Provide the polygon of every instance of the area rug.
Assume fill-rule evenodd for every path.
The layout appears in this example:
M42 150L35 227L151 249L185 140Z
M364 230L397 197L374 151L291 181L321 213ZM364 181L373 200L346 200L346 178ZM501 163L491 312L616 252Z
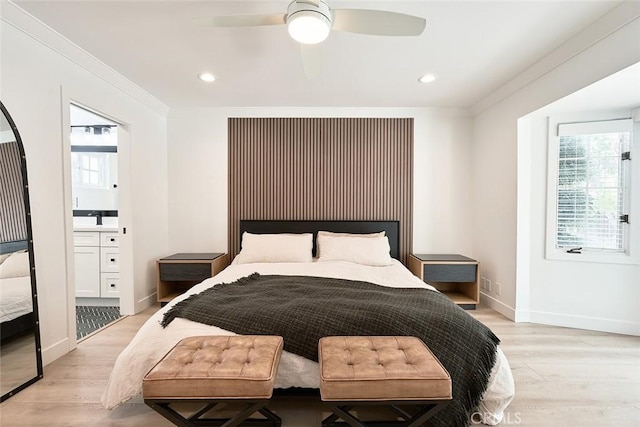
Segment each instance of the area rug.
M120 314L120 308L116 306L108 306L104 307L92 306L76 306L77 336L78 340L88 335L102 327L122 317Z

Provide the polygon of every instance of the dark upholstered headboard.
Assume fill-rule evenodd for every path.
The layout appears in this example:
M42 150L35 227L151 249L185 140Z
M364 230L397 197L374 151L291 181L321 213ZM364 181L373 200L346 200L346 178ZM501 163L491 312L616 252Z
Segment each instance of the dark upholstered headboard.
M399 233L399 221L308 221L286 220L279 221L275 220L240 220L240 237L244 231L254 234L297 233L314 233L313 241L314 247L313 249L314 257L316 252L316 236L318 231L325 231L362 234L379 232L384 231L389 240L390 248L390 254L394 259L399 259L400 248Z

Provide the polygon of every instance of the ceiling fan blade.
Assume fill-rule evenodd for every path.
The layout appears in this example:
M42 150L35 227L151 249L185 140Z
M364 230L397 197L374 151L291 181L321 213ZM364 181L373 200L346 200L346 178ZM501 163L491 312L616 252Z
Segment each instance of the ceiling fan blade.
M284 25L286 22L286 14L270 14L268 15L241 15L217 16L210 18L204 18L197 21L202 24L217 27L238 27L257 26Z
M300 43L301 58L304 71L308 79L315 79L321 76L323 65L323 54L321 45L317 44L304 44Z
M419 17L400 13L385 11L362 9L332 9L333 19L333 30L340 31L372 35L391 36L416 36L423 33L426 23L426 19Z

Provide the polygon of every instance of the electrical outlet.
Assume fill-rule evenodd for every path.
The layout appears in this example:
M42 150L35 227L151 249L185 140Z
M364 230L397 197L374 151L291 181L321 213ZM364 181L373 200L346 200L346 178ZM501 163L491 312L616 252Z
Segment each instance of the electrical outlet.
M486 290L486 279L485 277L481 277L480 281L480 285L482 290Z
M487 279L486 284L486 290L490 292L491 292L492 286L491 280L489 279Z
M501 284L497 282L495 284L495 291L497 296L500 296L501 294Z

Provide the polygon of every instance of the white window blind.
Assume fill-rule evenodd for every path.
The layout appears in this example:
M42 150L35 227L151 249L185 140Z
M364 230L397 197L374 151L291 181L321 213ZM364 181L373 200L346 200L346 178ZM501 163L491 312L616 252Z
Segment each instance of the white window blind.
M556 231L556 248L621 252L625 251L627 232L625 218L629 204L629 160L625 159L630 149L632 120L611 120L596 122L559 124L557 134L559 139L558 146L557 226Z

